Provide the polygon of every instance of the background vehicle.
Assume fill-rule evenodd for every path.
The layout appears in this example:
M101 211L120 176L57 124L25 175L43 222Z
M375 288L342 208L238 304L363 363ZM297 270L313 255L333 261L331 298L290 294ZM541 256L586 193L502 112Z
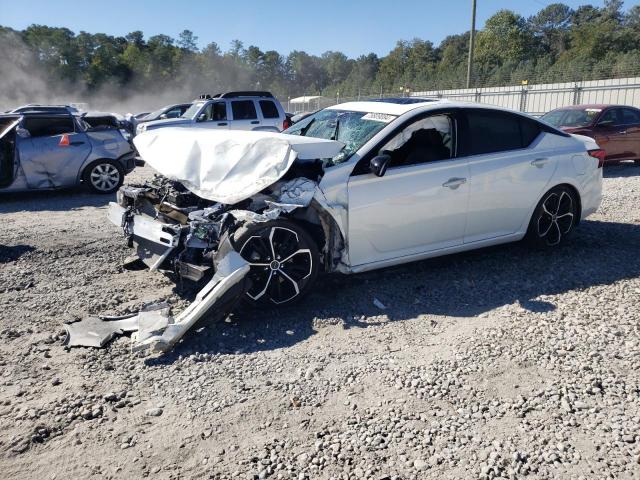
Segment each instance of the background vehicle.
M31 104L27 104L29 105L21 106L7 113L20 113L37 112L57 114L63 114L67 113L72 114L78 114L79 110L75 107L68 105L53 105Z
M188 110L192 103L184 103L178 104L170 105L163 107L153 112L141 115L139 119L137 114L136 116L138 123L142 123L150 121L165 119L171 119L180 117Z
M633 160L640 165L640 109L628 106L618 105L593 104L572 106L554 110L544 115L541 119L546 122L569 133L584 135L593 138L605 152L605 163L614 163L627 160Z
M111 193L117 190L122 184L125 175L135 168L134 149L117 128L93 128L81 118L70 114L27 113L0 115L0 192L32 190L37 189L54 189L74 186L83 183L96 193Z
M342 104L319 111L277 136L253 131L241 136L226 131L204 136L193 130L148 132L134 140L143 158L162 174L174 180L121 189L116 203L111 204L109 218L132 236L134 245L141 246L140 258L152 268L175 272L187 279L198 280L211 268L211 258L232 248L250 264L251 288L245 293L252 303L287 304L309 292L319 271L353 273L524 239L541 248L554 247L564 242L581 220L596 211L601 201L602 171L599 167L603 153L591 138L571 135L520 113L472 104L404 98ZM296 160L286 164L289 150L285 147L282 162L276 157L283 140L298 153ZM266 152L261 158L238 159L235 151ZM197 221L186 213L199 210ZM222 196L229 181L234 187ZM214 161L217 169L204 168ZM190 169L188 162L193 161L197 168Z
M123 116L115 113L97 112L86 112L79 116L95 130L100 128L107 129L119 129L125 139L129 141L132 137L133 133L133 127L132 122Z
M230 92L213 96L205 95L193 102L190 107L180 118L160 120L142 123L136 129L137 133L153 129L167 127L191 127L228 130L253 130L278 132L289 127L289 122L283 108L277 99L270 92L248 91Z

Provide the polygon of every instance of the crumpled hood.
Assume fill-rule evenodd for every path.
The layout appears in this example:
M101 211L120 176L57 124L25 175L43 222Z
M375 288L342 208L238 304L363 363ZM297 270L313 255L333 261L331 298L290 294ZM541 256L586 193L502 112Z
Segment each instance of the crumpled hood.
M251 197L280 179L288 170L296 159L315 159L330 158L338 154L345 145L340 142L309 137L267 132L243 131L219 131L194 128L163 128L142 133L134 138L134 143L141 157L153 168L166 177L180 182L196 195L209 200L231 205Z

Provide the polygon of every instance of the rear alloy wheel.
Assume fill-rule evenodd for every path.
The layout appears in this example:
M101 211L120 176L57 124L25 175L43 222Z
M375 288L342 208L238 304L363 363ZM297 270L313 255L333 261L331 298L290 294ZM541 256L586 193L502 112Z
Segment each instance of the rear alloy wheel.
M241 256L249 262L251 285L247 293L249 303L279 305L289 304L302 298L311 288L317 276L320 261L318 249L315 242L308 233L296 224L286 220L276 220L243 227L234 234L234 243Z
M577 201L573 192L567 187L559 186L546 193L538 205L531 220L527 235L529 240L536 246L544 248L554 247L561 244L572 232L578 220L578 208Z
M122 184L124 179L124 175L121 168L114 162L106 160L100 160L93 163L86 168L84 175L84 181L94 192L99 193L107 194L115 192Z

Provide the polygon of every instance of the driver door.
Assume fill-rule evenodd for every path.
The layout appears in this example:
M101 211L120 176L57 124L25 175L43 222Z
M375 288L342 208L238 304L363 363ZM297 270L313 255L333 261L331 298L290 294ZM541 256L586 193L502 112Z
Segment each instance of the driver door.
M441 113L422 117L404 126L374 151L388 153L391 157L386 173L380 177L368 172L357 174L357 168L350 178L348 185L349 258L352 266L381 262L457 246L463 243L467 214L469 191L468 183L469 171L467 160L456 157L455 133L456 118L454 113ZM364 162L369 160L365 155Z
M197 117L195 126L200 128L224 130L228 130L229 128L227 105L226 101L216 101L208 103L200 112Z

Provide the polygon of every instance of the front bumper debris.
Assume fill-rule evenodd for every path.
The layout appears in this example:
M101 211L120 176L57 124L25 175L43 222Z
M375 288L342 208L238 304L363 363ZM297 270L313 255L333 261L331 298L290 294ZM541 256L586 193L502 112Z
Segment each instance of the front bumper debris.
M101 347L114 337L132 331L132 343L131 347L133 351L148 350L152 352L166 352L172 349L185 333L190 329L209 311L217 317L225 317L247 289L249 265L236 251L232 250L219 259L216 272L212 278L198 294L193 302L175 318L169 315L169 307L163 303L150 306L127 318L100 318L92 317L79 322L65 325L67 333L66 346L80 346Z

